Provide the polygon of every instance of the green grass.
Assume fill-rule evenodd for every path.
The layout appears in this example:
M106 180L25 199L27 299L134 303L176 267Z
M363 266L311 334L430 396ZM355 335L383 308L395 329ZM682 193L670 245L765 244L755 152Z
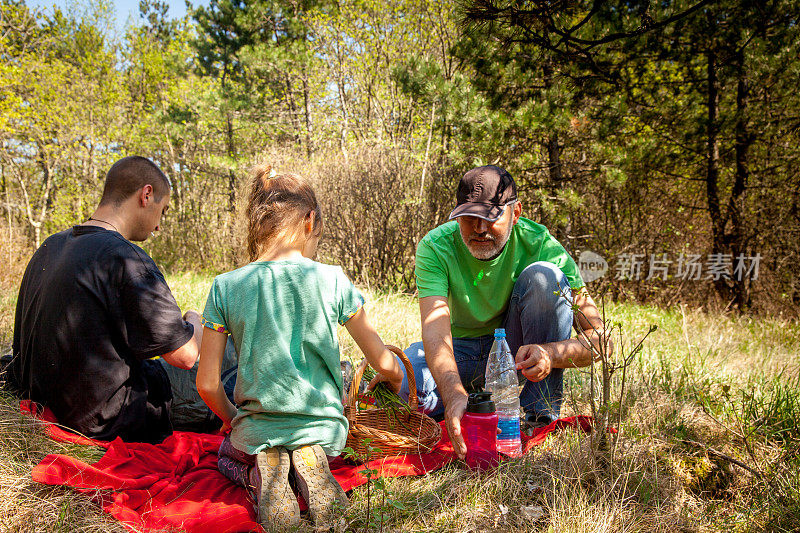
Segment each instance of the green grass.
M620 373L615 374L611 423L621 432L611 455L598 452L596 440L575 432L561 432L528 456L490 473L476 474L457 464L423 477L390 479L370 488L369 507L366 486L352 492L352 504L335 527L337 531L379 531L382 518L384 531L785 531L800 529L800 465L797 423L800 413L800 383L797 354L800 325L777 318L754 318L705 313L682 307L667 309L619 303L606 303L606 318L622 324L626 342L618 344L618 350L644 335L652 323L658 326L626 374L625 395L620 399ZM46 440L34 423L20 418L10 397L0 395L0 529L15 531L103 531L120 529L85 497L64 489L38 486L30 481L30 470L46 453L66 453L88 460L97 459L97 449L65 446ZM386 343L404 347L420 338L419 312L414 298L406 295L368 292L367 314ZM166 276L181 308L202 310L213 276L186 273ZM567 371L564 414L591 412L588 370ZM9 290L0 293L0 338L10 343L15 295ZM362 356L343 328L339 329L343 357L358 361ZM740 461L751 469L743 469L717 454Z
M213 279L211 275L189 272L183 273L175 273L167 275L167 282L180 308L184 311L192 309L202 313Z

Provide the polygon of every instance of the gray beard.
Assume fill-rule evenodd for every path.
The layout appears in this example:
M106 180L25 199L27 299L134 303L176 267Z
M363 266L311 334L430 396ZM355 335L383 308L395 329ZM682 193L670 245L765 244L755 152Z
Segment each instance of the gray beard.
M468 237L474 236L478 235L476 234L465 236L459 227L462 239L471 254L474 257L479 260L488 261L494 259L499 256L502 252L510 237L510 234L513 228L513 224L508 226L509 227L505 236L498 240L493 241L494 245L490 248L475 249L469 244Z

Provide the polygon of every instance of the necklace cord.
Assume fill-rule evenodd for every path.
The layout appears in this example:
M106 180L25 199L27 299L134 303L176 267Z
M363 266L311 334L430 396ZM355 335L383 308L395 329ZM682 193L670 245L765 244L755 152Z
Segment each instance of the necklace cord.
M116 231L119 233L119 231L116 226L107 221L95 218L90 216L87 221L93 221L100 222L106 224L110 226Z

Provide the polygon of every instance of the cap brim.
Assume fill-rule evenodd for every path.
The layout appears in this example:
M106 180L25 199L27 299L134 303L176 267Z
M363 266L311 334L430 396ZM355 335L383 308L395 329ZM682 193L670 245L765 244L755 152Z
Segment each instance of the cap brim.
M449 220L462 216L473 216L492 222L498 220L503 213L505 206L500 206L493 204L488 204L473 202L467 202L456 207L449 215Z

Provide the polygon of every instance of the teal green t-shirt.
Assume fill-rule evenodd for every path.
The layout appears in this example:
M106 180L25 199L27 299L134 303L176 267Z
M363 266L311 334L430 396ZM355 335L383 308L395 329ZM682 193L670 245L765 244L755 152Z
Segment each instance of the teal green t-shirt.
M506 311L514 284L522 271L531 264L538 261L546 261L558 266L567 277L573 292L585 285L574 260L544 226L521 217L514 227L503 251L498 257L490 261L477 260L469 251L462 239L457 221L450 221L430 231L418 244L416 255L415 274L419 297L434 296L447 297L451 316L451 332L454 337L475 337L490 334L498 327L502 327L503 316Z
M339 455L348 434L348 423L342 412L341 394L342 384L337 327L351 318L364 305L364 298L339 267L321 264L305 258L293 259L253 263L215 278L203 314L204 327L231 334L238 357L238 374L234 395L238 411L232 423L231 441L236 448L252 455L273 446L284 446L289 449L319 443L328 455Z

